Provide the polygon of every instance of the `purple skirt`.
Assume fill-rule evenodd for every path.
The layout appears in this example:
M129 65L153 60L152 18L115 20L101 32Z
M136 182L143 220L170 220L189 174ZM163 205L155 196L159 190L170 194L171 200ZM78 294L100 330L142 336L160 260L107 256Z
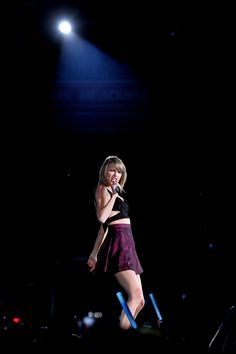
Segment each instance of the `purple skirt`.
M135 244L130 224L116 224L108 226L108 232L105 240L99 252L98 256L98 260L96 269L98 272L102 272L114 274L126 270L133 270L137 274L141 274L143 270L136 252Z

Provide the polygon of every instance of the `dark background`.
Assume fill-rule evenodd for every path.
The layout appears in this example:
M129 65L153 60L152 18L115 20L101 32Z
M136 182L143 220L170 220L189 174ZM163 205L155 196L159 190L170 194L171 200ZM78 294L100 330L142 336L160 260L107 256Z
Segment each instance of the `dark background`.
M140 4L126 1L72 1L15 1L7 6L7 16L11 23L7 31L7 39L3 54L2 149L2 242L1 271L3 303L18 302L18 294L33 288L35 293L51 293L51 289L68 288L67 297L76 291L82 308L89 308L90 304L87 294L92 281L86 267L86 260L92 247L98 229L93 202L93 194L101 164L107 155L116 154L122 158L128 169L126 189L131 206L131 218L138 251L145 271L143 277L145 292L151 291L155 293L165 317L181 335L209 341L228 307L234 303L235 293L233 289L233 248L230 240L232 231L227 208L223 208L219 201L225 200L224 191L215 193L210 182L212 158L208 145L210 125L204 124L200 135L201 143L197 142L197 114L192 102L195 95L194 80L195 72L192 62L193 48L195 44L191 23L191 11L185 18L182 4L173 1ZM67 11L77 23L82 20L82 36L113 59L128 66L135 75L130 92L145 94L144 101L105 102L101 105L89 104L85 107L74 99L72 104L53 99L55 91L61 89L58 77L58 63L62 48L62 39L52 32L53 15ZM102 89L116 88L118 77L107 79L108 68L94 80L92 67L85 72L73 73L63 79L71 90L82 90L89 83ZM197 204L196 183L199 178L200 165L200 200ZM121 82L129 89L129 78L122 76ZM73 300L71 312L77 311L77 300Z

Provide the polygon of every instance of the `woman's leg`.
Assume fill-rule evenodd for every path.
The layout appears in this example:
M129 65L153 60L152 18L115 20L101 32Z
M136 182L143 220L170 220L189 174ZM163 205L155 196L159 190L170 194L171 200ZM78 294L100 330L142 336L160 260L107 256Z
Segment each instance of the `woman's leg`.
M119 283L124 289L128 295L127 304L128 307L134 318L136 318L136 317L143 307L145 303L142 287L140 275L138 275L132 270L128 270L120 272L119 272L114 275L117 279ZM125 329L129 329L131 325L130 326L130 322L125 313L123 309L120 318L120 328Z

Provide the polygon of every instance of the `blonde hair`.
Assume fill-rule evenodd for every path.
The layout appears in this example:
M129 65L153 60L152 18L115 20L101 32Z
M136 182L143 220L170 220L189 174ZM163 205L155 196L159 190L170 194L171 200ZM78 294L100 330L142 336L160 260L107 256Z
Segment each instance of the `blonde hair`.
M116 165L117 170L118 170L122 173L121 178L119 183L123 191L126 181L127 177L127 173L126 168L123 162L118 156L114 155L109 155L111 156L106 157L99 171L99 176L98 185L106 185L106 172L109 165L113 163Z

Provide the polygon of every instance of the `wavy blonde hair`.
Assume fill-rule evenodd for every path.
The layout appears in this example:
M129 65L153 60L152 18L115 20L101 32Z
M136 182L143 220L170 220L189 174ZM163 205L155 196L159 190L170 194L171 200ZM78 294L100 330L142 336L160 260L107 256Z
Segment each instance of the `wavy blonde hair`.
M111 156L106 157L99 171L99 175L98 186L102 184L102 185L106 185L106 172L109 165L113 163L115 164L118 171L122 173L121 178L119 183L123 191L127 178L127 173L125 164L123 162L118 156L114 155L109 155Z

